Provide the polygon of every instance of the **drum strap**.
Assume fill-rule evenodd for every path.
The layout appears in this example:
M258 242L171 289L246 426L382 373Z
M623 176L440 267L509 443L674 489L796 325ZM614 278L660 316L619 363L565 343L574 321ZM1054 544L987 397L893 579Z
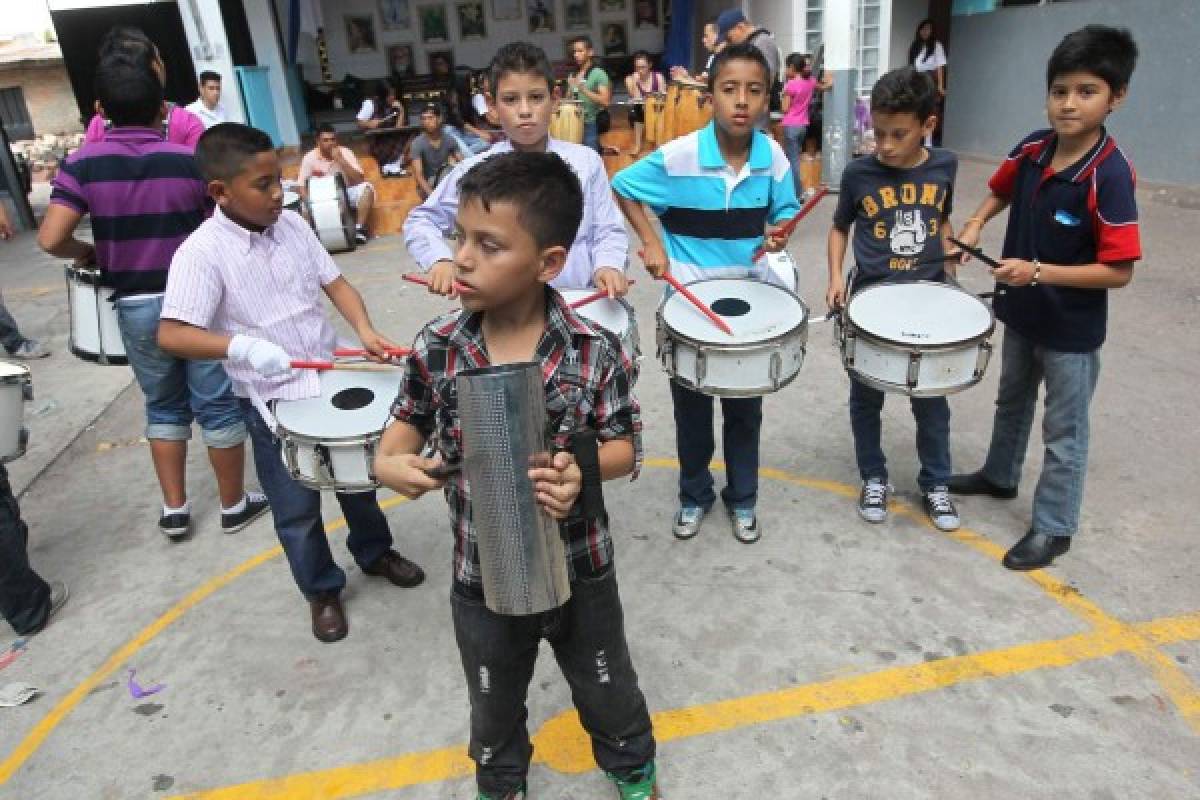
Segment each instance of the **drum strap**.
M572 517L578 515L587 520L600 522L607 525L608 517L605 506L598 452L598 444L595 432L588 430L574 433L571 440L571 451L582 474L582 487L575 506L572 510Z
M248 397L272 435L275 435L277 430L277 421L269 406L263 399L252 383L247 382L245 385L247 391Z

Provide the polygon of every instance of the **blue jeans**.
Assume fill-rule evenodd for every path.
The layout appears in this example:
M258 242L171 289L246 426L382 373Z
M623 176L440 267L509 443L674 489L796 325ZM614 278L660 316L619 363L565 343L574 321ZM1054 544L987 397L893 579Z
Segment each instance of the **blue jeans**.
M910 402L916 425L916 447L921 467L918 476L918 484L923 493L948 482L952 469L949 441L950 409L945 397L911 398ZM887 482L886 458L881 447L881 414L886 394L852 378L849 401L850 417L858 468L863 481L875 477Z
M672 379L670 383L676 429L677 456L680 463L679 498L681 505L710 509L715 502L714 479L709 466L715 450L713 430L713 397L685 388ZM727 486L721 492L722 500L730 510L754 510L756 503L758 486L759 442L762 417L762 397L752 398L721 398L722 420L722 440L726 465Z
M6 467L0 464L0 614L19 635L37 632L46 622L50 609L50 587L30 566L27 553L28 529L21 517L19 506L11 488Z
M1033 531L1054 536L1071 536L1077 531L1086 471L1089 440L1089 407L1100 369L1099 350L1081 353L1056 351L1035 344L1006 327L1002 348L1002 362L992 436L982 475L998 486L1009 488L1018 486L1036 408L1039 383L1045 383L1045 402L1042 429L1045 452L1033 502Z
M796 193L798 197L803 193L800 171L800 157L803 150L803 144L806 136L807 126L783 126L783 148L788 160L791 165Z
M116 307L119 327L130 365L144 395L147 424L145 435L149 440L186 441L190 438L193 419L199 422L205 444L214 448L229 448L242 444L246 437L246 429L226 371L220 361L183 359L167 353L157 345L157 333L162 306L162 296L118 300Z
M627 644L615 570L612 566L597 575L572 581L572 597L559 609L528 616L503 616L488 610L479 594L456 582L450 599L454 631L468 687L471 709L469 755L476 763L476 779L479 791L498 798L523 785L533 750L526 725L528 687L533 674L541 639L547 639L569 688L583 727L591 737L593 755L600 768L624 777L639 770L655 757L655 742L644 696L640 691Z
M249 400L242 399L240 403L252 444L257 475L263 491L269 499L277 535L286 555L294 578L301 592L310 600L321 594L340 592L346 581L345 574L333 559L321 514L321 492L303 486L292 479L283 463L280 444ZM386 518L379 506L375 491L358 493L336 493L337 500L346 518L349 530L347 546L359 567L370 567L391 548L393 540Z
M583 129L583 139L582 144L600 153L600 145L598 137L599 135L596 121L594 119L590 121L585 121Z

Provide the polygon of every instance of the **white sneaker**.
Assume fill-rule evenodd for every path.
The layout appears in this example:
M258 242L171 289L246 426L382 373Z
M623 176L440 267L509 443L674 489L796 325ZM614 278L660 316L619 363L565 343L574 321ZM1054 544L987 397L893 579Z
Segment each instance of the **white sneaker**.
M871 523L878 524L886 521L888 514L887 502L890 495L894 490L890 485L886 484L879 478L870 478L862 485L858 507L859 512L863 519Z
M692 539L699 531L706 512L702 507L685 506L680 508L675 517L672 530L675 537L682 540Z
M924 504L926 512L935 527L942 531L950 532L958 529L960 525L960 519L957 511L949 496L949 488L943 484L932 488L924 494Z

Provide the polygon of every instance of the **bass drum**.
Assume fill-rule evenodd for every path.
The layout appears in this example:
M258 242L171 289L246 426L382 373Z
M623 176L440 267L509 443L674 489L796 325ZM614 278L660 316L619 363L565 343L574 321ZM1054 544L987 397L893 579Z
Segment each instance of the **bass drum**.
M355 236L355 219L351 209L344 179L341 173L327 176L309 178L306 189L306 202L310 221L317 236L328 252L333 253L354 250L356 245Z

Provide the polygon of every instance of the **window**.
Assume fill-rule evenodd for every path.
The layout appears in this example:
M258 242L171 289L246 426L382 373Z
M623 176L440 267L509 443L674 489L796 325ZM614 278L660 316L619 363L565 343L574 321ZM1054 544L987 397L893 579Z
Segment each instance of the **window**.
M0 120L12 140L30 139L34 138L34 129L21 87L0 88Z

